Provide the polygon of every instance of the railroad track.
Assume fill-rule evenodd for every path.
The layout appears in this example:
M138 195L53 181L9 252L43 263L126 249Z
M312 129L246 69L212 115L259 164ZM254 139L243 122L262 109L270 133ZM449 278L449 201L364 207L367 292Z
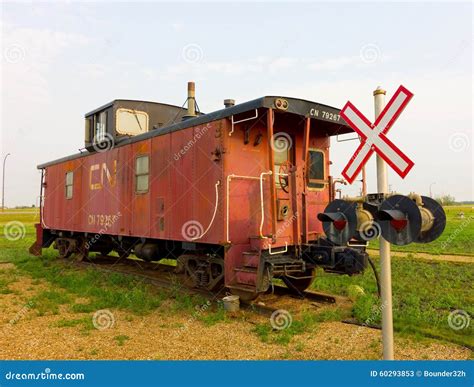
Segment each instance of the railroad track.
M211 300L211 301L220 302L221 298L229 294L224 287L215 293L205 289L185 287L184 282L184 275L175 273L175 267L170 265L149 262L133 259L121 259L117 257L108 257L98 256L90 260L78 261L63 261L78 267L86 268L90 267L104 272L117 273L135 277L141 281L163 289L184 294L198 294ZM241 308L263 315L268 316L279 309L278 305L267 305L266 297L277 296L283 300L295 299L299 301L301 305L319 307L323 304L336 304L344 298L328 294L311 291L305 291L298 294L293 294L286 287L278 285L274 285L267 293L260 296L257 300L250 302L241 301Z

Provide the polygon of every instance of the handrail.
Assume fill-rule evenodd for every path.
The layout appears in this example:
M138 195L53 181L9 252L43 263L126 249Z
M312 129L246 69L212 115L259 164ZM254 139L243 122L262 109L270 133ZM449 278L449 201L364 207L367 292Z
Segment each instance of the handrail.
M234 121L234 115L231 116L231 131L229 132L229 136L231 136L233 134L234 130L234 125L237 124L254 119L258 118L258 109L255 109L255 116L249 118L241 119L243 120Z
M263 234L264 218L264 212L263 193L263 176L266 175L272 175L273 172L272 171L268 171L266 172L262 172L260 175L260 189L261 209L261 220L259 232L260 232L260 237L263 238L264 238Z
M217 211L219 199L218 190L218 186L220 185L220 181L219 179L215 185L215 190L216 200L215 205L214 212L212 216L211 220L206 230L199 236L192 238L192 240L195 240L200 239L208 232L212 225L215 219Z
M231 244L230 237L229 223L230 207L230 182L233 178L237 179L260 180L260 193L261 203L262 217L260 229L260 234L262 234L262 231L264 219L263 191L263 183L264 175L271 175L273 171L266 171L268 172L263 172L258 176L250 176L230 174L226 177L227 182L226 191L226 237L227 243Z
M268 245L269 256L270 255L275 255L285 253L288 251L288 243L289 242L285 241L285 246L284 250L281 250L276 252L272 252L271 248L271 244Z

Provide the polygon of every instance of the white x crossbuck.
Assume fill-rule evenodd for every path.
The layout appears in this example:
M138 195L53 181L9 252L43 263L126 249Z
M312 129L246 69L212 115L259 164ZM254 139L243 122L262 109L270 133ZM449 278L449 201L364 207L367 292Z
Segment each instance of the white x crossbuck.
M403 178L406 176L414 164L399 148L388 139L386 135L389 130L397 119L413 96L414 95L403 86L400 86L373 124L349 101L345 105L340 114L350 127L359 134L361 143L347 165L342 172L343 176L351 185L367 161L375 151Z

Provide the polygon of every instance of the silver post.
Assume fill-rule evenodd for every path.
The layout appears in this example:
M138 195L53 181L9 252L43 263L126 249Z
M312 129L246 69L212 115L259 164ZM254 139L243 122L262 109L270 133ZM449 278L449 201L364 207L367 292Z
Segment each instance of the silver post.
M8 152L4 158L3 163L2 181L2 210L3 212L5 208L4 203L4 199L5 191L4 193L5 185L5 165L7 157L11 154L9 153Z
M394 360L393 343L393 327L392 304L391 264L390 251L390 243L380 236L381 283L382 315L382 333L383 355L383 360ZM378 193L388 193L388 189L387 166L384 160L377 154L377 185ZM375 117L376 119L385 106L385 97L386 91L379 86L373 93L374 97L374 103Z

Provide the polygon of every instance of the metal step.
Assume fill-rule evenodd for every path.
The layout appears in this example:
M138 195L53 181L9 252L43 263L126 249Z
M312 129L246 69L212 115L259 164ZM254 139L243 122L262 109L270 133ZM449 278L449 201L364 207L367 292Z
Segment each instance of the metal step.
M257 268L249 267L237 267L239 268L234 268L235 273L236 272L253 273L257 274Z
M254 251L246 251L242 253L243 257L244 265L242 266L246 267L257 268L259 264L260 260L260 255L258 252Z

